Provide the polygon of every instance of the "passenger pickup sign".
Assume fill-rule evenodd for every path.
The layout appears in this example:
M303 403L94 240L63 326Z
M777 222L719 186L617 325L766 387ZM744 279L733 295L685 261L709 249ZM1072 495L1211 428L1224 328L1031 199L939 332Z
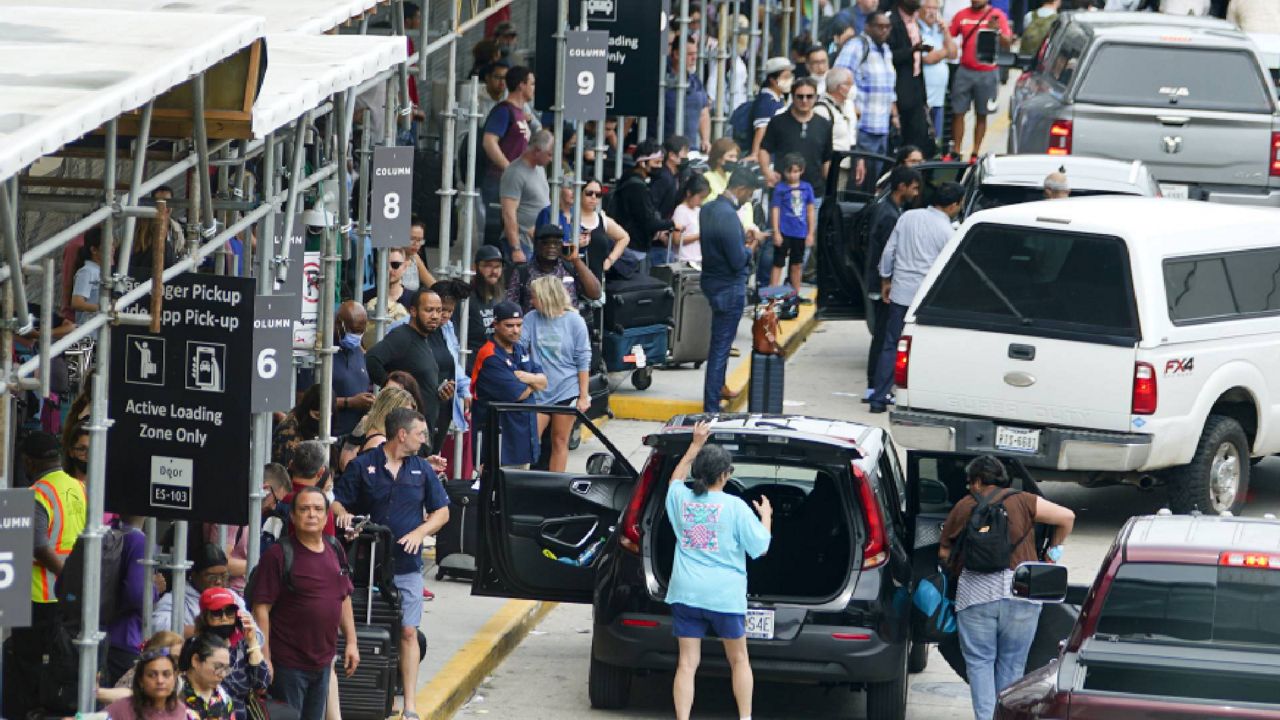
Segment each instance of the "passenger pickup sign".
M247 524L248 504L251 388L259 386L254 373L253 341L255 293L253 279L185 273L165 285L160 334L151 334L146 327L121 325L112 330L109 412L114 422L108 433L106 508L116 513L239 525ZM149 298L145 298L126 312L146 312Z

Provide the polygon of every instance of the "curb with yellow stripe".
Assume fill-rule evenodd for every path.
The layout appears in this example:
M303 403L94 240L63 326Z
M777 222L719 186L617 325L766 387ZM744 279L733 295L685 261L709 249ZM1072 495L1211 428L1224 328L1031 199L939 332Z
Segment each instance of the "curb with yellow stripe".
M610 406L616 418L621 419L665 422L675 415L701 413L703 409L702 400L664 398L637 394L615 395L610 398ZM795 319L780 321L780 337L779 342L788 358L795 353L817 326L816 306L816 302L798 306L800 311ZM726 376L726 386L738 395L726 403L724 412L734 412L744 409L748 399L748 389L751 370L749 352L744 352ZM816 290L805 290L803 295L816 301Z

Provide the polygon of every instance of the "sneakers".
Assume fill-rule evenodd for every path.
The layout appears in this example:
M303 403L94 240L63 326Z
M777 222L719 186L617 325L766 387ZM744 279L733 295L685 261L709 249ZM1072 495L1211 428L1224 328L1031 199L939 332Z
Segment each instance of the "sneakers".
M430 601L434 600L436 596L433 592L428 589L424 587L422 593L424 601Z

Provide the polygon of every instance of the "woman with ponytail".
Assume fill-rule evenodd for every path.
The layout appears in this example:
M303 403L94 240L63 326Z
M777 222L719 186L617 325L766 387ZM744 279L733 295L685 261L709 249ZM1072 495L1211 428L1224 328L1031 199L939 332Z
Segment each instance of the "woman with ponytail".
M679 643L679 657L673 689L677 720L688 720L694 699L694 680L700 660L701 644L709 629L722 640L731 668L733 688L741 719L749 720L751 714L753 678L749 662L745 633L747 601L746 557L759 558L768 550L771 537L772 506L766 496L754 503L759 519L743 499L722 492L733 471L731 454L720 445L707 445L711 428L709 422L700 422L694 426L692 443L670 477L665 507L678 542L666 600L672 609L673 631ZM684 483L692 472L692 488Z

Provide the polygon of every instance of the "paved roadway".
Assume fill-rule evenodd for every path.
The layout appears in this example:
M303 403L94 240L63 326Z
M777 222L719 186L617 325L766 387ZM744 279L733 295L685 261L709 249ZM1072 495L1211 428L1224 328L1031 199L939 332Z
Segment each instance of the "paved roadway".
M588 704L586 683L590 646L591 611L588 606L559 605L483 685L459 716L543 720L671 717L670 675L636 679L630 709L616 712L593 711ZM862 387L867 336L861 322L824 323L787 367L787 411L872 422L884 422L884 416L867 415L855 395ZM1116 532L1128 517L1160 509L1164 496L1160 490L1144 492L1131 487L1088 489L1073 484L1049 483L1044 487L1049 497L1077 512L1077 528L1067 545L1064 560L1075 583L1090 583ZM799 685L757 684L754 718L864 718L866 709L861 693ZM953 720L969 713L967 689L934 650L927 671L912 678L908 718L912 720ZM1253 498L1245 514L1280 513L1280 459L1272 458L1254 468ZM730 688L726 680L700 678L694 716L705 718L737 718ZM603 430L617 445L638 459L646 455L639 439L655 426L646 423L614 421Z

